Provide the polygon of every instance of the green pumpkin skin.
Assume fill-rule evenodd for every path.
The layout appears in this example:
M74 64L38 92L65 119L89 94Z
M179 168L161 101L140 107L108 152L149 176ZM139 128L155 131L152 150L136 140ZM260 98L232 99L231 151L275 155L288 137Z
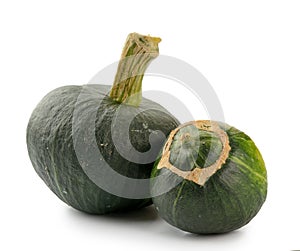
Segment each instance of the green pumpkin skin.
M95 85L84 87L90 93L84 102L76 104L78 97L82 91L83 86L65 86L54 90L44 97L32 113L27 129L27 145L30 158L34 168L38 174L52 191L63 201L74 208L91 214L103 214L140 208L151 204L151 199L130 199L118 197L103 190L93 183L82 169L75 152L72 131L72 122L75 103L87 117L93 106L100 103L99 96L104 97L97 113L95 124L95 135L98 147L106 162L116 171L125 176L138 179L145 179L150 177L153 163L143 164L133 163L122 157L115 148L111 136L111 127L112 119L120 104L114 101L107 95L110 89L107 85ZM166 136L178 125L178 121L157 103L143 98L139 108L123 104L123 112L129 116L138 111L145 110L141 114L135 117L130 126L130 139L132 144L138 151L143 152L149 150L149 138L150 130L144 127L145 122L150 129L162 131ZM83 121L79 121L79 126L85 124L85 116L81 116ZM158 152L164 143L156 145ZM146 110L150 107L157 107L157 109ZM88 143L93 139L85 138ZM86 151L88 158L89 147Z
M235 230L247 224L258 212L265 201L267 193L267 173L263 159L258 149L249 136L233 127L222 123L217 124L227 133L230 147L229 155L224 164L202 186L192 181L183 178L166 168L157 169L160 158L156 161L155 166L152 172L152 178L157 177L159 175L164 175L164 184L158 182L154 178L151 184L151 193L155 195L168 186L173 188L169 191L153 198L153 202L160 216L170 224L182 230L193 233L200 234L206 234L223 233ZM205 167L205 162L207 155L206 147L212 147L213 156L219 153L219 144L213 136L211 140L199 130L200 136L202 136L201 147L192 150L199 151L198 158L196 163ZM178 158L178 148L183 147L178 145L176 146L172 144L170 149L171 157L179 169L186 170L189 164L179 164L184 162L183 158ZM172 150L176 155L172 156ZM179 185L174 186L174 182ZM193 165L190 165L192 171ZM180 133L181 129L176 134Z

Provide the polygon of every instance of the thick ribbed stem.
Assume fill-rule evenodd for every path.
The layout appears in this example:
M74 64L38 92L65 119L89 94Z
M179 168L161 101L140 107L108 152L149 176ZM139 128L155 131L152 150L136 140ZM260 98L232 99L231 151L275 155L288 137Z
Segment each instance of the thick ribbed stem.
M139 106L142 99L142 82L145 71L148 66L152 60L158 56L159 52L158 47L158 43L162 40L156 37L144 36L136 33L132 33L128 35L119 63L117 72L115 78L114 83L110 92L110 97L117 102L121 103L125 103L129 105L135 106Z

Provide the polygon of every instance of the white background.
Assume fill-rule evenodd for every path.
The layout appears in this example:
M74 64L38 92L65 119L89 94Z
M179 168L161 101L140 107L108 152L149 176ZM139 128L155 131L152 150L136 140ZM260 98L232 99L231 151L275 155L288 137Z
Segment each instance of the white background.
M299 131L300 39L300 1L106 1L64 1L60 0L44 1L22 0L0 1L0 49L1 119L0 130L1 176L0 189L1 197L0 250L188 250L283 250L300 249L299 230L300 217L299 182L300 175L299 158ZM77 212L59 200L35 174L28 157L25 138L27 122L33 109L44 95L58 86L70 84L85 84L101 69L119 58L126 35L131 32L137 32L161 37L160 52L184 60L198 69L209 81L218 95L225 113L226 122L248 133L260 149L264 157L268 171L269 189L267 201L257 216L244 228L225 235L209 236L198 236L185 233L170 226L159 218L151 207L139 212L116 216L91 216ZM164 85L154 85L155 79L145 77L144 89L166 89L184 101L199 120L207 117L200 105L190 101L191 94L172 87L172 81L166 80Z

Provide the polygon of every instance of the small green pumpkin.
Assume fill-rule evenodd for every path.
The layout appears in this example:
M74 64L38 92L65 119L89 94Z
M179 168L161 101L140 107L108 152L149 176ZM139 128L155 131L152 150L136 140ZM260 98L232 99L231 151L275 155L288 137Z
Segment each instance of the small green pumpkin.
M47 94L37 106L32 114L27 127L27 145L30 158L37 173L48 186L60 199L76 209L93 214L102 214L139 208L151 204L151 198L126 198L113 194L98 186L91 179L92 175L97 176L97 170L93 171L93 167L88 165L90 160L99 158L100 165L95 168L104 169L104 162L108 164L112 169L123 176L135 179L149 179L154 161L163 144L162 139L156 138L150 146L149 137L153 131L161 131L167 137L171 130L178 126L178 121L160 105L150 100L141 97L141 87L143 74L152 59L158 55L158 43L160 39L133 33L128 36L119 65L114 84L112 88L105 85L67 86L61 87ZM128 132L131 150L129 159L120 154L116 146L119 138ZM149 162L136 156L136 151L143 153L148 151L151 146L155 159ZM122 189L138 189L131 182L121 184L111 184ZM97 107L94 124L86 123L94 110L95 106ZM122 126L130 121L129 132L124 131L128 129ZM80 148L83 158L78 157L78 148ZM130 60L123 60L130 56L137 56ZM116 115L122 109L122 117ZM113 131L118 138L113 140ZM149 185L142 188L149 191ZM114 118L122 118L115 122ZM130 74L137 73L134 77ZM97 156L97 150L101 153ZM75 122L74 113L77 117ZM95 146L91 143L95 141Z
M212 121L193 121L180 126L172 131L163 149L162 155L156 162L152 173L151 192L154 196L153 201L160 216L172 225L188 232L200 234L221 233L232 231L246 225L258 212L266 199L267 191L267 175L263 158L253 141L244 133L226 124ZM164 179L153 179L159 176ZM170 191L164 192L168 186Z

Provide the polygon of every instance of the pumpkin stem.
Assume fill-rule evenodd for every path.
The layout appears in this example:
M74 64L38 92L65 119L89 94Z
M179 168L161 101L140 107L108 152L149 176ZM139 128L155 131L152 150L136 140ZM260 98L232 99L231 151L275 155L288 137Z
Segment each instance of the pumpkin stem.
M158 44L161 40L160 38L141 35L137 33L132 33L128 35L118 66L118 69L115 78L114 83L110 92L110 96L114 101L134 106L139 106L142 99L142 82L144 74L147 68L151 61L157 57L159 53Z

